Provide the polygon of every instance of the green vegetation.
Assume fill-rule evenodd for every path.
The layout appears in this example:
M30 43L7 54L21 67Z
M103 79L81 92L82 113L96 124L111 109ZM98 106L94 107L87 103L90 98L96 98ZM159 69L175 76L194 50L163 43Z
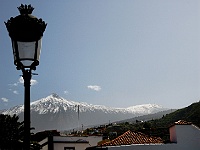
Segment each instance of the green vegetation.
M14 116L0 114L0 150L21 150L23 146L24 130L24 124L23 122L19 122L19 117L15 115L12 115ZM33 150L38 150L41 148L39 144L37 142L33 141L31 141L30 149Z
M200 127L200 102L196 102L198 103L194 103L187 107L186 108L180 109L169 114L165 115L163 115L163 117L159 119L152 119L148 121L137 120L134 122L123 122L116 124L110 124L103 126L88 129L83 132L86 134L90 133L88 131L93 134L102 134L106 137L105 138L109 137L111 140L122 134L127 131L130 130L134 132L141 132L147 135L161 137L164 141L165 142L169 142L169 126L173 124L175 122L180 120L184 120L190 122L191 122L197 126Z
M21 123L18 121L19 117L15 115L13 116L6 115L0 114L0 149L20 149L22 147L23 129L23 123Z
M186 108L180 109L174 112L169 114L170 115L163 116L163 118L159 119L159 125L162 126L160 125L164 126L169 125L179 120L184 120L190 122L191 122L197 126L200 127L200 102L196 102L198 103L194 103L187 107Z

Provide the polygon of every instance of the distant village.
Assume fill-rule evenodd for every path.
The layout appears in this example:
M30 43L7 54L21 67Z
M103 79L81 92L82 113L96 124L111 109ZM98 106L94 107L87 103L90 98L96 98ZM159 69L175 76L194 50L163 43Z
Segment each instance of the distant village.
M67 135L63 133L62 134L56 131L56 130L40 132L35 135L35 138L40 137L46 137L38 143L42 146L42 150L57 150L61 149L68 150L94 150L98 149L121 150L128 149L133 150L131 149L138 150L147 150L152 149L157 150L168 150L166 149L175 150L189 150L187 149L198 150L200 147L200 129L196 126L190 122L185 121L183 120L179 120L169 127L169 141L165 142L162 138L154 136L150 136L140 132L133 132L129 130L118 136L117 130L121 129L116 125L100 126L96 128L92 128L82 131L77 132L73 132ZM110 128L115 128L115 132L110 130L109 134L104 134L106 130Z
M58 150L62 149L67 150L93 150L100 149L121 150L125 149L136 150L169 150L189 150L187 149L195 150L199 150L200 146L200 122L199 115L200 107L200 102L196 102L185 108L177 110L168 114L164 115L160 118L156 119L142 120L136 120L140 118L149 117L148 115L122 121L114 122L109 122L108 124L104 124L91 127L84 127L82 123L78 128L70 130L44 130L31 134L31 146L33 150ZM0 149L14 149L18 147L17 149L21 149L23 141L23 122L19 122L19 116L15 115L11 116L11 115L0 114L0 142ZM30 132L34 131L33 127Z

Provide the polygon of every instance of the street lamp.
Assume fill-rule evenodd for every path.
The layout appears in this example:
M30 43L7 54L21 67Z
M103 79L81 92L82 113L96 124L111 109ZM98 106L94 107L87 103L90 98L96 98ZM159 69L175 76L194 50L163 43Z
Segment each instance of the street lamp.
M15 17L16 18L11 17L5 24L8 31L11 39L14 59L14 63L16 66L17 70L22 70L24 82L24 143L24 149L26 150L30 149L30 85L32 74L32 70L36 70L36 66L40 65L39 64L39 61L41 49L41 44L43 33L45 30L47 24L41 19L38 19L32 15L31 14L34 9L31 5L25 5L21 4L21 5L18 9L20 13L21 14Z

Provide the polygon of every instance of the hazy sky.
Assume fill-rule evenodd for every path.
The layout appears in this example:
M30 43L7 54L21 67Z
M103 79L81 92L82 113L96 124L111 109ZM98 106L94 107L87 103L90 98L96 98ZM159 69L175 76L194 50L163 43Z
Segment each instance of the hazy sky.
M0 94L0 109L9 108L19 104L23 104L24 94L23 81L20 76L22 73L16 69L13 63L13 58L11 44L4 22L13 17L19 15L18 8L21 4L30 4L35 8L32 14L48 23L46 30L44 34L40 64L35 72L40 75L32 77L31 96L31 102L47 96L52 93L56 93L62 97L70 100L114 107L127 107L140 104L152 103L161 105L168 108L182 108L200 100L200 0L75 0L59 0L55 1L51 0L46 1L36 0L29 1L27 0L21 1L1 0L0 5Z

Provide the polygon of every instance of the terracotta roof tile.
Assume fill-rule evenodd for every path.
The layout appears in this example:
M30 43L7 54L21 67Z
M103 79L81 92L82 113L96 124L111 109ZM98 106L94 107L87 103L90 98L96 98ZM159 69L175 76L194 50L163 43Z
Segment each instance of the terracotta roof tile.
M193 122L189 122L182 120L180 120L176 122L173 124L178 125L191 125L192 123Z
M137 133L129 131L126 132L120 136L112 140L113 141L106 142L100 145L103 146L110 146L123 145L140 144L159 144L163 143L163 140L161 138L157 137L152 137L152 136L150 137L142 133Z

